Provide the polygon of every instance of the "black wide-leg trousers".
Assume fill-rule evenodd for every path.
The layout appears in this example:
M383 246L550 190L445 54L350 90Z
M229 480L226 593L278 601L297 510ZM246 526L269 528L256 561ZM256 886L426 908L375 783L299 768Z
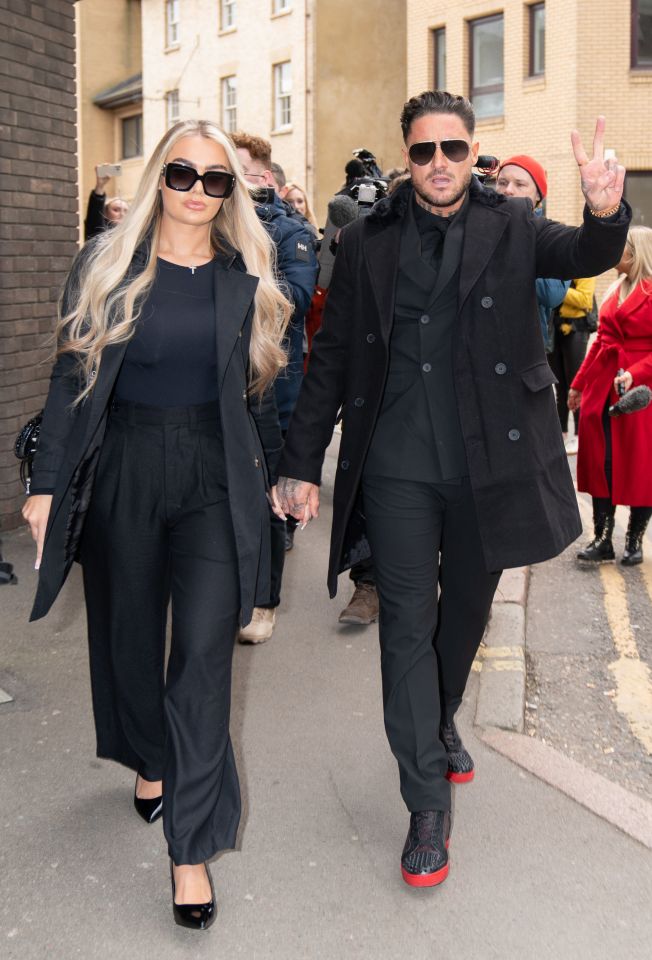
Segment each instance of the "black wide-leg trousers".
M398 762L402 797L410 811L450 809L451 800L445 749L440 739L440 726L451 720L462 701L466 683L488 619L500 572L486 572L474 501L468 478L457 484L438 484L365 475L362 482L367 534L372 553L380 605L379 628L385 728L392 751Z
M232 658L240 607L238 564L228 496L223 446L216 403L184 408L160 408L116 402L111 413L86 522L81 553L88 622L91 677L98 755L126 764L149 780L163 780L163 824L171 858L178 864L197 864L234 845L240 814L240 791L229 729ZM165 658L167 609L171 601L171 644L166 672Z

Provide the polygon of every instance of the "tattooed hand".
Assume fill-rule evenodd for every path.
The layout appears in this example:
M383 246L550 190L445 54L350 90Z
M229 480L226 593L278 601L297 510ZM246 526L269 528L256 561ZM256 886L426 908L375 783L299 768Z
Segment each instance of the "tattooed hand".
M317 519L319 511L319 487L315 484L281 476L278 483L277 493L281 508L285 513L289 514L299 521L303 528L313 517Z
M590 160L584 148L578 131L574 130L571 134L574 155L580 171L582 191L589 207L596 212L608 211L618 207L623 193L625 169L614 156L604 160L604 140L605 120L604 116L598 116L593 143L593 156Z

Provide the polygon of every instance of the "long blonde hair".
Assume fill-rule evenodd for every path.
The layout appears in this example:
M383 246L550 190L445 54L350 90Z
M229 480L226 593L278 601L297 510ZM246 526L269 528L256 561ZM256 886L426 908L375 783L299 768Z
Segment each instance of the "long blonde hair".
M133 334L143 301L155 277L160 225L163 209L159 186L162 167L173 145L183 137L197 135L213 140L224 149L236 181L232 195L225 200L211 226L210 241L213 254L225 246L223 241L241 253L247 271L260 279L255 294L252 333L249 354L250 365L249 386L251 392L261 395L288 360L281 344L293 308L274 280L276 250L257 215L232 142L215 122L202 120L186 120L175 124L158 143L145 169L133 202L124 218L98 237L91 247L82 251L78 277L74 289L69 288L62 299L57 326L58 353L72 352L79 355L85 384L76 401L82 400L93 388L105 347L128 340ZM144 270L132 279L127 275L136 250L148 235L151 241Z
M605 301L618 289L618 304L622 303L639 284L643 285L644 291L652 294L652 228L641 226L634 226L629 229L625 248L630 254L633 262L628 274L621 274L615 282L610 285L605 294Z

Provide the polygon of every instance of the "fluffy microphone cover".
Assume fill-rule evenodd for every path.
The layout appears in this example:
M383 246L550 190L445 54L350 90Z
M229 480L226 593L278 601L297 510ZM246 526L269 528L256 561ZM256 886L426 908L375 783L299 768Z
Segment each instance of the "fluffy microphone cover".
M652 400L652 391L647 385L641 385L633 388L626 392L616 403L609 407L608 413L612 417L617 417L624 414L630 414L644 409L649 405Z

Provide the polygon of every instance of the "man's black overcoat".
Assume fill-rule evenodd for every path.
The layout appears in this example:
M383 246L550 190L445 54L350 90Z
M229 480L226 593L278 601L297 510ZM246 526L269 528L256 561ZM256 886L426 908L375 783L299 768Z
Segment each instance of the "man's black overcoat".
M582 532L552 389L555 380L546 359L538 318L535 291L535 277L561 278L598 275L618 263L624 246L631 213L625 203L615 221L595 218L586 208L582 227L570 228L534 214L529 200L504 198L472 180L461 264L453 361L458 408L487 569L491 571L542 561L557 555ZM409 182L342 232L321 329L313 341L310 364L288 432L278 474L319 484L324 456L339 409L343 406L343 428L334 492L334 510L328 583L331 596L335 595L338 573L369 552L364 537L364 506L359 495L363 466L380 409L388 367L402 222L413 189Z
M215 318L219 403L231 511L239 565L242 623L249 622L254 603L265 602L269 594L270 556L268 507L265 492L268 481L265 463L274 471L282 440L272 388L268 389L262 401L249 397L247 386L254 297L259 279L246 273L241 256L229 248L214 258ZM77 552L104 437L113 389L127 346L126 342L105 347L97 376L97 382L86 403L72 406L80 388L78 359L71 353L61 354L54 367L34 467L33 488L55 490L47 528L37 592L30 619L34 620L46 615L62 587ZM72 268L64 293L63 312L68 310L89 245L84 247ZM143 270L150 252L147 241L136 252L128 277Z

